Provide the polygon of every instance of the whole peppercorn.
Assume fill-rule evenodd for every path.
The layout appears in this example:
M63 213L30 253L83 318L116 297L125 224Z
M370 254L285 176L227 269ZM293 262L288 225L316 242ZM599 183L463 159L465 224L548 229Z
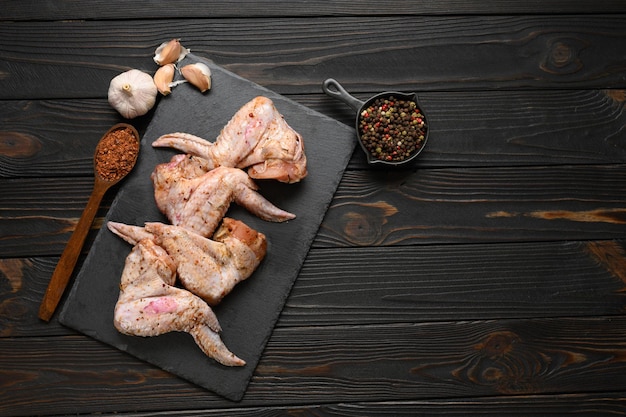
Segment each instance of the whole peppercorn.
M412 156L423 146L427 131L427 127L424 116L419 109L415 101L399 99L393 96L378 98L359 114L358 126L362 144L372 157L379 160L391 162L401 162Z

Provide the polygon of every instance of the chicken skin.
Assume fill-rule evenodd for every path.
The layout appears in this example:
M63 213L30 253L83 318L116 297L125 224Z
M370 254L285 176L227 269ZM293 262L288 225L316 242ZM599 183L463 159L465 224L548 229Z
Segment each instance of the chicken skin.
M240 282L248 278L256 269L265 255L267 246L265 235L252 229L240 221L230 218L224 218L223 222L216 232L212 240L180 227L154 222L145 223L145 227L132 226L116 222L108 222L107 226L114 233L133 245L143 240L147 239L162 247L172 259L180 281L187 290L200 297L210 305L215 306Z
M226 366L243 366L246 362L236 356L226 347L218 334L221 330L218 320L209 306L198 297L185 290L173 286L175 279L175 266L173 261L164 249L157 245L150 239L142 239L135 245L126 259L120 286L120 294L114 310L114 327L123 334L146 337L155 336L174 331L190 333L196 343L205 354Z
M235 202L262 219L268 221L279 222L294 219L295 215L276 207L257 192L257 186L244 171L236 168L219 167L197 176L204 168L204 160L189 155L179 154L172 157L170 162L157 165L151 176L155 193L155 202L160 211L165 214L172 224L194 231L205 237L212 236L219 223L226 213L231 203Z
M307 174L307 162L302 136L291 128L269 98L259 96L242 106L222 130L214 143L191 134L177 132L164 135L152 143L156 147L171 147L205 159L210 169L222 166L246 169L250 177L256 179L274 179L282 182L293 183L302 180Z

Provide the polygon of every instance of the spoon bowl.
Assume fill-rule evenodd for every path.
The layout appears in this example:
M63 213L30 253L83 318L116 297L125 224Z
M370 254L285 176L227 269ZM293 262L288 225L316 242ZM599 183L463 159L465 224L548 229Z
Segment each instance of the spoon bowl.
M132 169L136 163L139 152L139 134L133 126L125 123L119 123L110 128L103 136L98 143L95 150L93 160L95 180L105 183L110 187L123 179Z
M87 204L66 246L54 271L40 306L39 317L45 321L49 321L55 311L69 281L85 241L103 197L108 189L119 182L129 174L136 163L139 152L139 134L133 126L125 123L121 123L113 126L104 134L98 143L94 156L94 187ZM122 132L131 142L131 155L121 151L122 149L119 136Z

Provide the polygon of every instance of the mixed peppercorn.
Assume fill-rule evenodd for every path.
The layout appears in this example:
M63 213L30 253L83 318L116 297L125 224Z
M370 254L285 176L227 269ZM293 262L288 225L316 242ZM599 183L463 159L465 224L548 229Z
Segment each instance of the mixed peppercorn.
M359 119L359 129L362 143L369 153L376 159L389 162L401 162L412 156L423 146L427 130L425 118L415 101L398 99L393 96L377 98L373 103L361 112Z

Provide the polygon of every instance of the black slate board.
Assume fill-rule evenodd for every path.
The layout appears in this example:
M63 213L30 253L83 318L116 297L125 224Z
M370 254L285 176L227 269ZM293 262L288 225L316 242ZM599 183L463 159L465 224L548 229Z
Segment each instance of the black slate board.
M138 164L120 188L106 219L141 226L147 221L167 221L155 207L150 175L156 164L168 161L178 151L152 148L151 143L163 134L179 131L192 133L212 141L239 108L256 96L262 95L270 98L289 124L303 136L308 162L308 176L300 183L284 184L269 180L257 181L262 195L279 207L296 214L297 218L285 223L269 223L252 216L243 209L233 205L227 214L266 234L268 241L268 253L260 266L250 278L239 285L214 309L223 329L222 338L230 350L247 362L246 366L238 368L225 367L204 356L187 333L174 333L148 338L121 335L113 326L113 310L119 294L119 283L125 259L132 248L104 227L100 230L63 306L59 318L61 323L232 400L239 401L242 397L306 256L355 146L355 133L353 129L190 54L181 64L204 61L212 70L212 90L203 94L187 83L175 87L171 95L161 98L144 136Z

